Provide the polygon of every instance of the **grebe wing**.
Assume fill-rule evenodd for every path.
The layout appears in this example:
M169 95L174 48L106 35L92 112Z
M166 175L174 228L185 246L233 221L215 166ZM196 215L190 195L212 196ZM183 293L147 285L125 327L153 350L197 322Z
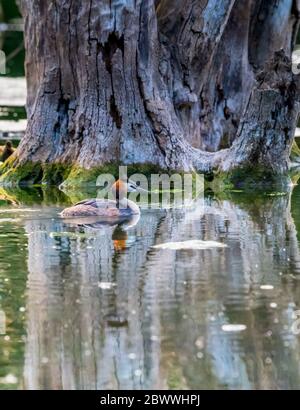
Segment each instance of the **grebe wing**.
M116 207L116 202L111 200L106 200L102 199L92 198L93 199L89 199L83 200L75 204L74 206L82 205L86 206L90 206L96 208L107 208Z
M78 203L71 207L67 208L60 213L61 217L71 217L92 216L115 217L120 216L120 211L117 207L115 201L94 199L88 199L90 200L85 200Z

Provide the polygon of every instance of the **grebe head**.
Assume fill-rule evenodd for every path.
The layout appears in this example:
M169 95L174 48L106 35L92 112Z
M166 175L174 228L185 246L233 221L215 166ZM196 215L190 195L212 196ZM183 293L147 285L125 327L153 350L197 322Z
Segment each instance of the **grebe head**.
M117 201L119 201L127 197L127 193L133 192L148 193L148 191L144 189L139 186L134 182L130 180L126 181L128 182L123 182L125 181L119 179L113 184L112 189L113 194Z

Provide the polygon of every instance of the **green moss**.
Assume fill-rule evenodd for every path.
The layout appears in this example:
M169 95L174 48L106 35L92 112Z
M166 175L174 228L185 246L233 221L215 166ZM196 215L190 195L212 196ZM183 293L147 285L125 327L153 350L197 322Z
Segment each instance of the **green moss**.
M15 166L14 160L4 162L0 168L0 184L6 186L31 186L44 184L51 185L59 185L64 180L65 180L70 172L70 166L58 163L50 164L45 164L28 162L24 164Z
M11 168L14 167L16 159L14 154L8 158L4 163L2 162L1 161L0 170L0 175L1 175Z
M68 206L74 203L68 195L57 187L53 186L42 186L41 190L42 198L42 203L45 205L49 205L62 206L60 205Z
M63 183L64 188L86 187L91 186L95 186L97 178L101 174L108 173L117 176L118 172L118 165L105 165L107 166L93 168L88 170L78 166L73 165L70 170L69 174Z
M292 146L291 154L290 157L293 162L300 162L300 149L295 139Z
M54 185L57 186L67 179L69 174L70 174L72 167L69 165L67 165L59 163L54 163L52 164L43 164L42 168L43 172L42 179L42 184L46 184L52 186Z
M2 206L13 205L17 205L18 203L14 194L12 194L6 190L2 188L0 188L0 207Z
M24 186L22 187L18 186L10 187L0 188L0 205L20 205L20 204L28 206L36 205L37 204L61 206L62 205L67 206L73 203L70 197L56 187L44 186L35 187L33 186Z
M298 167L296 168L295 168L290 171L290 175L292 183L294 186L299 184L300 176L300 171Z
M0 166L0 184L8 186L29 185L37 185L41 184L50 186L53 185L57 186L63 183L64 188L91 187L95 187L97 178L101 174L112 174L116 179L119 175L119 164L107 164L100 167L96 167L89 169L85 169L75 164L71 165L59 163L45 164L28 162L20 165L15 163L16 159L12 157ZM134 165L127 165L127 171L129 176L139 172L149 177L153 173L163 172L162 170L150 164Z
M80 188L80 190L91 190L96 188L96 182L99 175L104 174L112 174L116 179L119 175L119 164L107 164L103 166L89 169L85 169L77 165L71 165L58 163L48 164L34 163L30 162L20 165L15 165L15 157L5 162L0 168L0 184L7 186L31 186L38 185L57 186L62 183L65 190L74 190ZM265 192L285 191L290 181L288 176L275 175L271 171L264 168L244 168L235 170L228 173L212 173L205 175L205 187L215 192L236 191L250 191L257 190ZM127 173L129 177L137 172L149 177L153 174L166 173L166 171L150 164L136 164L127 166Z
M215 177L210 186L214 191L245 191L249 192L254 191L266 192L283 191L287 191L290 183L290 179L289 175L274 174L271 170L266 169L262 167L251 168L246 167L242 168L236 169L228 173L216 173Z
M87 187L95 187L98 176L102 174L110 174L117 178L119 177L119 164L107 164L100 167L96 167L88 170L81 167L76 166L73 165L69 174L67 178L63 184L64 188ZM127 172L128 176L132 175L136 173L140 173L148 177L153 173L157 173L166 172L153 165L149 164L135 164L127 166Z
M11 186L33 185L41 182L42 178L43 172L41 164L37 163L33 163L29 162L23 165L15 167L14 166L10 166L9 162L5 162L0 169L0 185Z

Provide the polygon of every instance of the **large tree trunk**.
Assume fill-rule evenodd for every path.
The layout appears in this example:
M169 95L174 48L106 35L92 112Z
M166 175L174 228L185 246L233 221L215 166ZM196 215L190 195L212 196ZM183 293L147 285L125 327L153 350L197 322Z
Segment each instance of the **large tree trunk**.
M79 1L65 0L47 2L43 0L20 0L25 22L25 33L27 56L26 65L28 85L28 129L17 153L18 163L29 161L75 163L88 168L109 162L134 163L151 163L163 168L207 171L217 168L228 170L238 166L263 166L278 172L286 171L299 109L298 102L298 86L291 69L291 54L298 27L300 5L298 0L86 0Z

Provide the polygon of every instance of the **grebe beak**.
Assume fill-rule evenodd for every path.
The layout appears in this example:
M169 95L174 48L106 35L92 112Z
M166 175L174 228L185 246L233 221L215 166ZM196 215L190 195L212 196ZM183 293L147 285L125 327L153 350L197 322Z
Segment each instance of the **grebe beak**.
M137 192L144 193L149 193L150 191L144 189L138 186L137 187Z
M128 192L134 192L145 193L149 193L149 191L136 184L135 182L129 181L127 185Z

